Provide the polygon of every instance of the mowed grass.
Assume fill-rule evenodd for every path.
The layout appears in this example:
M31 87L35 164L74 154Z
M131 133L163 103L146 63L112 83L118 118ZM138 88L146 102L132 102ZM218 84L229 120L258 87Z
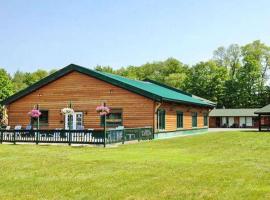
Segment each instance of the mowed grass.
M238 199L270 199L270 133L240 132L221 132L163 140L158 140L120 146L116 148L79 147L57 146L11 145L0 145L0 199L109 199Z

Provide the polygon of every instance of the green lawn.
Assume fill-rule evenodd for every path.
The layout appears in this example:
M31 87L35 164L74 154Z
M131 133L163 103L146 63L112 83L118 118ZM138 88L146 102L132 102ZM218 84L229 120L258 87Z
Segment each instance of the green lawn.
M136 144L123 145L116 148L77 147L59 146L13 145L0 145L0 199L120 199L241 199L270 199L270 133L234 132L214 133L163 140L157 140L149 142L143 142Z

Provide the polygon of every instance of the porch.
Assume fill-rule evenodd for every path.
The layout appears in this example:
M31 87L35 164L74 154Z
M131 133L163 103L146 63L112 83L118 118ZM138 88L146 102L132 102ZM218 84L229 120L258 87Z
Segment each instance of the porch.
M262 108L257 110L255 113L259 115L259 131L270 131L270 104Z
M6 130L0 129L0 143L14 143L12 144L21 143L33 143L37 144L42 143L61 143L70 145L73 144L87 144L102 145L106 146L106 144L119 143L125 143L125 141L144 140L149 140L153 139L153 131L152 127L144 127L140 128L131 128L113 129L109 129L104 132L104 130L31 130Z

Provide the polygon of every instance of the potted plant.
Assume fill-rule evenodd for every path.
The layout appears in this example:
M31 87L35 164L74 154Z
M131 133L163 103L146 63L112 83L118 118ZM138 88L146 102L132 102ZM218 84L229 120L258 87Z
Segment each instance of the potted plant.
M39 128L39 118L41 114L41 113L38 108L38 105L37 108L33 108L32 110L28 112L28 115L32 118L37 119L37 127L36 127L39 131L40 126Z

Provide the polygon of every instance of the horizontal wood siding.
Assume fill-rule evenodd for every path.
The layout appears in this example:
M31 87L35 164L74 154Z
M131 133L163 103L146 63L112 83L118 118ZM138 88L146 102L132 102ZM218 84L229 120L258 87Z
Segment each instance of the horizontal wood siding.
M42 127L51 129L58 128L64 128L64 116L59 112L62 108L67 107L68 102L71 101L75 111L82 111L84 116L84 126L87 128L100 128L100 118L94 109L100 104L105 101L109 107L116 108L123 108L123 125L126 127L137 127L152 126L153 124L154 102L151 100L142 96L112 85L100 80L83 74L78 72L72 72L24 97L10 104L8 108L9 125L14 126L19 124L24 127L29 124L30 119L27 113L32 109L35 104L39 104L41 110L49 110L49 123L48 127Z
M171 103L162 103L160 107L158 108L163 109L165 109L166 113L165 120L165 131L173 131L177 130L177 111L179 111L183 112L183 129L191 129L192 127L192 115L191 117L192 112L197 112L198 116L197 121L197 128L204 128L204 113L209 113L209 109L204 107L194 106L181 104ZM156 129L156 125L157 117L155 117L155 127Z

